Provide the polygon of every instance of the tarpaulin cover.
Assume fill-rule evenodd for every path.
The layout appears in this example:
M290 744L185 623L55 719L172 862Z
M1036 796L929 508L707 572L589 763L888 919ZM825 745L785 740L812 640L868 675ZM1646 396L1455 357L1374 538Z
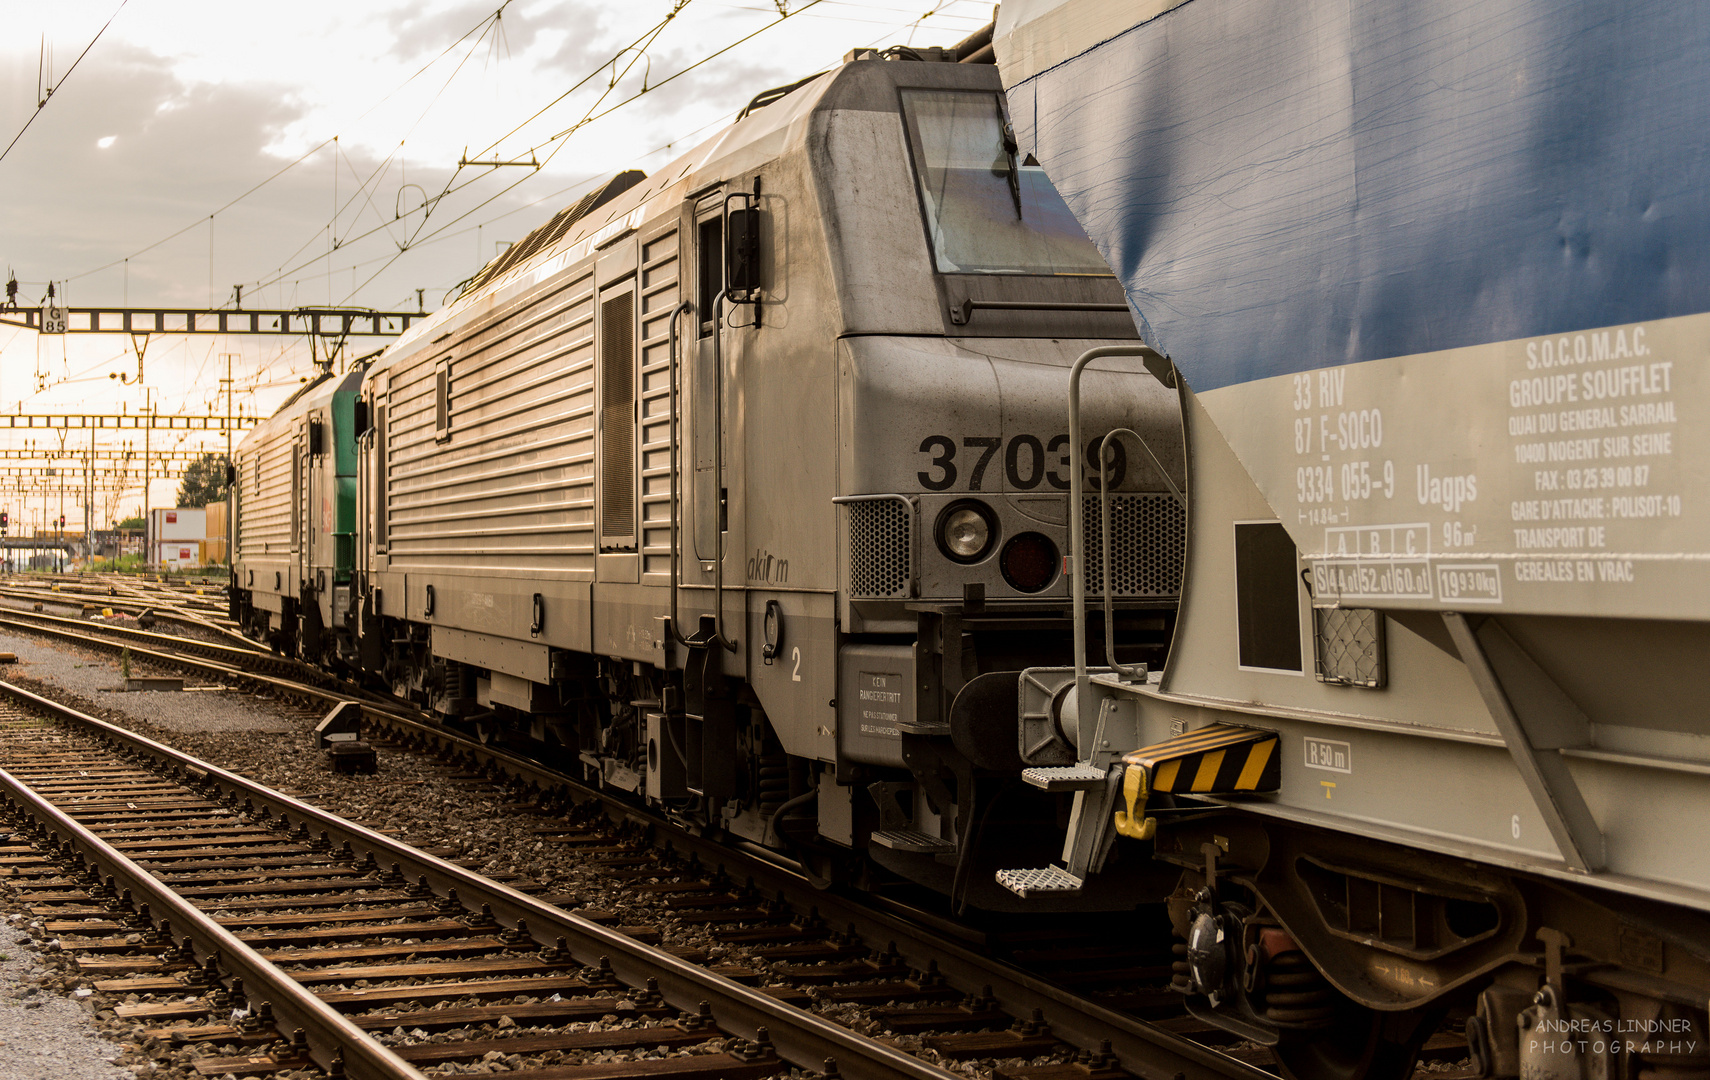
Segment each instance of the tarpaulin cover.
M1206 390L1305 369L1710 310L1710 5L1672 0L1449 0L1349 3L1345 0L1193 0L1131 28L1114 23L1109 39L1010 88L1016 129L1122 279L1149 338L1175 358L1196 390Z

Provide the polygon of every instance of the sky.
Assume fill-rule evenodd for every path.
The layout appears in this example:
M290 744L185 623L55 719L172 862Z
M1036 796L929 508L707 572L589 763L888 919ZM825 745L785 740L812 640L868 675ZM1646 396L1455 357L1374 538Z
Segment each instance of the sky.
M170 0L0 0L0 270L17 280L20 307L40 307L51 281L61 304L223 307L269 308L332 304L407 311L436 308L485 262L603 178L626 167L652 172L727 125L755 94L835 65L851 47L954 44L992 19L991 0L416 0L406 3L297 0L288 5ZM140 361L127 334L46 336L0 324L0 412L71 414L98 412L224 413L226 365L231 362L234 410L266 416L313 370L305 339L153 335ZM0 503L18 523L58 516L58 490L35 462L0 460ZM140 466L108 474L93 513L100 527L143 506ZM151 449L224 449L224 437L156 433ZM148 505L171 506L177 485L155 463ZM102 436L97 448L142 450L138 432ZM30 449L26 436L0 429L0 449ZM65 502L69 529L82 527L75 494ZM35 432L32 447L59 449L59 437ZM89 441L73 434L63 449L80 451Z

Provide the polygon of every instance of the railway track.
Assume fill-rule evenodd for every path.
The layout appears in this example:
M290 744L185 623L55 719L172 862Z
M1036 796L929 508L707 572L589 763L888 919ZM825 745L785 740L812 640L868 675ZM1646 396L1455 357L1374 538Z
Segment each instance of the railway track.
M314 1065L330 1076L415 1078L438 1064L474 1060L520 1062L529 1080L606 1080L622 1076L759 1077L810 1069L850 1076L944 1078L948 1073L900 1051L589 920L215 767L7 684L0 684L1 780L13 841L1 856L19 900L29 904L100 992L144 997L114 1010L165 1042L240 1047L238 1054L199 1057L198 1073L256 1075ZM616 1052L634 1060L587 1062L579 1059Z
M265 651L265 647L244 637L224 614L223 605L206 604L194 609L184 605L185 598L175 590L163 590L145 585L140 587L127 580L111 584L83 583L75 587L56 587L40 583L20 585L13 583L0 585L0 597L46 605L109 608L135 617L148 610L158 622L175 624L217 638L223 643L234 647Z
M615 878L647 879L636 888L656 905L657 919L715 927L714 938L759 956L780 1000L832 1009L845 1003L861 1008L862 1019L892 1032L926 1033L911 1042L943 1059L1008 1058L1047 1053L1065 1043L1079 1049L1078 1061L999 1071L1000 1080L1115 1080L1120 1077L1272 1077L1264 1050L1230 1048L1231 1037L1185 1015L1179 996L1168 990L1170 957L1147 954L1144 932L1114 924L1092 929L1053 922L981 932L898 902L822 889L795 865L767 849L686 835L665 819L580 782L540 761L451 732L400 705L363 704L366 737L399 750L423 753L509 788L514 812L540 811L542 840L584 850ZM250 674L272 690L329 706L347 695ZM1427 1048L1427 1057L1451 1062L1465 1055L1460 1038L1446 1033ZM637 827L666 848L663 854L637 837ZM149 657L165 664L184 660L161 652ZM54 633L90 642L76 631L57 629Z
M41 613L0 608L0 627L114 653L128 650L134 659L186 669L205 676L279 694L297 696L328 707L346 700L357 700L377 710L387 710L389 703L374 694L344 686L338 679L296 660L253 647L229 646L196 638Z

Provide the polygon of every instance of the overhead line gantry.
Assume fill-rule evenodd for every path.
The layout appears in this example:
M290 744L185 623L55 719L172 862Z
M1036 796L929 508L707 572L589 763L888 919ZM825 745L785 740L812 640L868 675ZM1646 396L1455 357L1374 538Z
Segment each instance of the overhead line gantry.
M328 307L264 310L103 307L57 307L52 305L40 308L0 308L0 324L47 334L155 334L305 335L333 338L356 336L398 336L407 330L413 321L426 317L424 312L381 312L365 309Z
M255 426L262 418L246 414L233 416L156 414L147 412L119 414L0 413L0 429L58 429L81 430L112 429L203 431L221 432Z

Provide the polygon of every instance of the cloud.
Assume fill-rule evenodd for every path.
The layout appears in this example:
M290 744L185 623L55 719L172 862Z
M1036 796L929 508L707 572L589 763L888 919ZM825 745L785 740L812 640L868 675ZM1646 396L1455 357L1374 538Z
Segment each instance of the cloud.
M208 216L279 171L284 163L266 150L283 128L300 120L305 108L286 86L184 83L159 56L125 47L65 86L8 160L8 225L0 235L0 259L16 269L21 282L64 280L102 266L189 226L184 235L65 287L73 305L104 304L218 306L230 301L233 283L266 280L285 268L285 277L260 293L246 289L246 306L338 303L394 254L421 218L395 221L401 175L361 149L337 154L325 149L212 219ZM355 301L383 308L414 301L413 288L452 283L474 271L474 236L411 252ZM448 200L429 227L433 229L497 188L489 184ZM412 165L407 180L432 194L444 187L448 170ZM335 195L341 207L332 275L313 259L327 251ZM523 199L503 199L482 213L484 218ZM414 186L402 200L405 210L420 203Z
M531 6L513 4L505 8L496 25L484 28L485 37L471 58L478 60L489 57L501 62L546 46L548 61L559 52L573 58L579 49L590 49L604 34L606 24L598 4L573 0L554 0ZM390 55L418 62L433 58L495 11L493 0L472 0L434 11L422 11L418 4L394 9L385 21L392 33Z

